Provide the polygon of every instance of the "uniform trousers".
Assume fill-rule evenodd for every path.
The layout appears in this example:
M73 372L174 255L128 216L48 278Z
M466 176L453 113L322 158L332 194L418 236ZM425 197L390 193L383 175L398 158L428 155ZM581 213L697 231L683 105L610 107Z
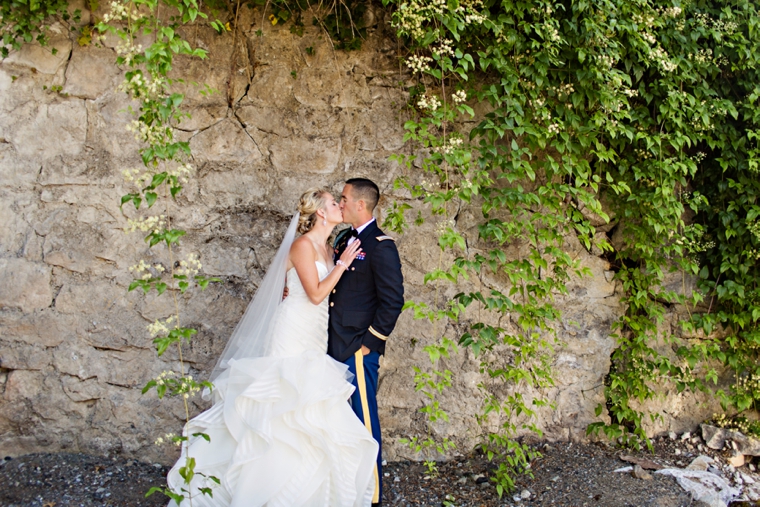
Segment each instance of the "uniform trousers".
M376 468L374 473L375 479L375 492L372 499L373 504L380 503L382 498L382 446L376 394L378 385L379 363L380 353L373 351L363 356L361 349L345 362L354 376L353 383L356 388L350 400L353 410L379 445Z

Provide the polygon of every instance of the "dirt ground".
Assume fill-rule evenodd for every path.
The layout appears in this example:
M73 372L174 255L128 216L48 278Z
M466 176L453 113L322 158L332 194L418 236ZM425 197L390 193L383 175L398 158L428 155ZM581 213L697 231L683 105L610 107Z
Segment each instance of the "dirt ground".
M633 452L601 444L537 443L534 447L543 454L531 463L534 478L518 477L515 490L499 498L490 478L495 465L476 453L438 464L438 475L430 475L423 464L415 462L391 462L384 469L384 506L493 506L536 507L540 506L671 507L698 506L673 478L654 474L645 479L614 471L631 463L621 460L622 455L644 458L666 467L684 467L700 453L721 459L721 452L695 447L697 443L664 437L655 441L655 454ZM168 469L162 465L143 463L128 459L91 456L80 454L33 454L2 461L0 465L0 505L9 507L120 506L157 506L166 504L166 498L159 494L144 499L145 492L153 486L161 486ZM740 470L754 476L746 465ZM724 465L726 475L731 474L731 468Z

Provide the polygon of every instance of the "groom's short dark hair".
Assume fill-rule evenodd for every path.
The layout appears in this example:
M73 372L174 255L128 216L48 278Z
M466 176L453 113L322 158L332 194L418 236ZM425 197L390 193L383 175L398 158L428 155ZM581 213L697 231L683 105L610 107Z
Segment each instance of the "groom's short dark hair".
M351 178L344 183L352 186L351 192L356 200L363 200L370 211L373 211L379 200L379 196L380 194L378 186L371 180L364 178Z

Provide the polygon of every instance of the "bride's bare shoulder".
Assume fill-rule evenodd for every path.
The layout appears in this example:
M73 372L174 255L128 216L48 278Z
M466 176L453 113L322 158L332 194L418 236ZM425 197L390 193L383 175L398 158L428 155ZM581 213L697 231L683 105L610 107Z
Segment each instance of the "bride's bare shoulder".
M312 260L315 256L316 253L312 241L305 235L296 239L291 246L290 253L291 260L298 260L303 259Z

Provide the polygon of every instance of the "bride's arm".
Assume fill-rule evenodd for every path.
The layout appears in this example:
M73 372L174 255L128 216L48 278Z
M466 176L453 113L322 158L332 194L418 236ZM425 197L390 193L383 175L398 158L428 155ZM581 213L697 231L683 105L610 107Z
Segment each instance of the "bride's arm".
M318 305L326 298L337 283L342 275L354 259L360 250L358 240L354 241L344 252L339 262L326 278L320 281L318 271L316 266L317 258L313 245L308 238L302 237L295 241L291 248L290 257L306 293L312 303Z

